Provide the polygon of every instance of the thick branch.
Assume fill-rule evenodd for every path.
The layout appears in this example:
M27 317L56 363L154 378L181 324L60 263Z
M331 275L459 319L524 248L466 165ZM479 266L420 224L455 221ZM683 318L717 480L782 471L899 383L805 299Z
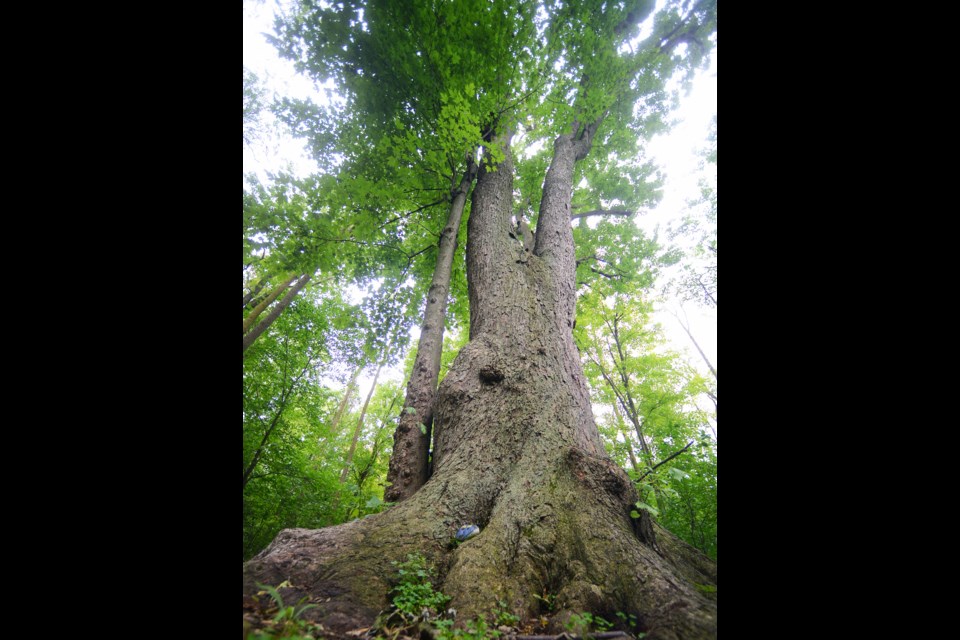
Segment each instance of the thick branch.
M593 216L617 216L628 217L633 215L633 211L615 209L611 210L596 209L587 212L572 214L570 217L571 220Z
M619 279L620 276L607 273L592 267L591 266L589 270L597 274L613 280Z

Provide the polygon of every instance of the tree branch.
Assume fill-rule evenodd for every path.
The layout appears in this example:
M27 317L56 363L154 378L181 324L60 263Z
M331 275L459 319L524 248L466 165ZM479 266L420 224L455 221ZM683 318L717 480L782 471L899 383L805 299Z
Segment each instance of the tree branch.
M612 280L616 280L620 278L620 276L606 273L591 266L589 270L597 274L605 277Z
M622 210L618 209L610 210L596 209L587 212L574 214L570 216L570 220L593 216L616 216L629 217L635 213L628 210Z
M672 454L665 459L651 467L649 471L648 471L638 478L638 482L662 465L683 453L691 446L695 443L692 439L685 447L678 451Z
M406 213L400 214L394 217L380 225L379 230L390 224L404 218L408 217L413 214L424 210L433 206L447 202L447 197L445 196L437 200L419 207Z

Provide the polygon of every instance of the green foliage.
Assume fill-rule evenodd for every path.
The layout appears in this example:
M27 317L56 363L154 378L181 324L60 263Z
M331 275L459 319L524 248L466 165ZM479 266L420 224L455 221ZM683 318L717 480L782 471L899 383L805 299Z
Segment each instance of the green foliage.
M243 72L243 145L249 145L259 137L261 128L260 121L261 114L264 108L264 101L265 91L262 86L259 79L255 74L244 67Z
M709 435L711 415L696 406L708 388L706 381L677 355L665 350L662 332L649 320L652 306L644 301L643 291L627 287L603 299L592 292L584 295L595 303L579 312L575 336L584 360L584 368L596 406L602 410L598 420L598 427L611 457L625 468L637 484L640 500L630 515L638 518L641 511L647 511L672 532L714 558L717 554L716 533L716 440ZM683 453L651 472L651 468L681 449L691 440L695 443Z
M541 596L537 594L533 594L534 598L543 602L545 607L546 607L547 611L553 611L556 604L557 594L545 594Z
M571 615L569 619L564 625L566 629L575 635L583 636L591 632L602 633L607 631L614 627L612 623L599 616L596 616L588 612L584 612Z
M520 621L519 617L509 612L507 603L502 601L498 601L497 606L494 610L494 624L500 626L516 626Z
M391 562L397 569L399 581L392 591L393 595L392 602L394 607L406 618L411 621L427 612L430 617L435 617L437 613L442 611L444 606L450 599L442 593L434 590L432 582L433 574L432 569L428 566L425 558L419 554L409 554L405 562Z
M619 610L615 615L620 619L621 623L626 629L631 630L635 628L637 624L637 619L635 615L631 614L627 614ZM645 633L641 633L636 636L639 638L645 636Z
M295 606L285 605L283 599L276 588L271 586L257 583L261 590L258 595L268 594L277 607L277 612L273 617L268 626L251 634L251 640L269 640L283 638L290 640L313 640L322 631L321 627L301 618L302 614L307 610L318 606L313 604L303 604L308 598L302 598ZM289 586L289 583L282 583L279 587Z
M498 638L502 635L499 630L490 626L483 617L479 617L467 621L464 628L453 628L453 620L449 619L436 620L433 625L437 628L436 640L489 640Z

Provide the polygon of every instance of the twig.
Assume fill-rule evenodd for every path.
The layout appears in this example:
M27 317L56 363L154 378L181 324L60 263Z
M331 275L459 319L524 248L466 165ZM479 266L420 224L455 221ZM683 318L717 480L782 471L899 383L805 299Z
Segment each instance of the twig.
M651 467L643 476L640 476L637 481L641 480L651 473L657 468L681 454L694 444L694 442L692 439L685 447L678 451L672 454L665 459Z

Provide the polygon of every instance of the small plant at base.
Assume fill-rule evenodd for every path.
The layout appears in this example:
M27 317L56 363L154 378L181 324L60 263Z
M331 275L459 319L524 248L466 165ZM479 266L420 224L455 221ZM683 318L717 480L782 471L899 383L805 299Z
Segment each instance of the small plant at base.
M516 626L521 619L507 610L507 603L503 601L498 601L497 606L494 610L494 623L499 626Z
M626 614L619 610L615 615L619 618L626 629L632 631L637 625L637 619L635 615L631 614ZM643 638L646 634L641 632L635 634L635 638Z
M397 567L401 582L393 589L393 606L407 619L412 620L422 615L424 611L435 614L443 610L443 606L451 599L442 593L434 590L429 569L423 556L419 554L408 554L406 562L392 562Z
M556 594L545 594L544 596L540 596L536 594L533 594L533 597L543 602L545 605L548 611L553 611L556 603Z
M251 640L268 640L276 638L285 638L289 640L312 640L313 636L309 632L316 626L309 622L299 618L304 611L317 606L313 604L303 604L308 598L303 598L294 606L285 606L282 597L278 592L278 588L291 586L286 580L276 588L263 584L256 584L261 590L258 595L265 593L273 599L279 610L272 620L271 627L255 632L251 635Z
M485 619L481 617L467 621L465 629L454 629L452 620L447 619L434 621L434 625L437 629L436 640L487 640L496 639L501 636L500 632L496 629L489 628Z
M604 632L612 628L613 624L599 616L595 616L588 612L572 615L564 626L567 630L577 635L583 636L593 631Z

